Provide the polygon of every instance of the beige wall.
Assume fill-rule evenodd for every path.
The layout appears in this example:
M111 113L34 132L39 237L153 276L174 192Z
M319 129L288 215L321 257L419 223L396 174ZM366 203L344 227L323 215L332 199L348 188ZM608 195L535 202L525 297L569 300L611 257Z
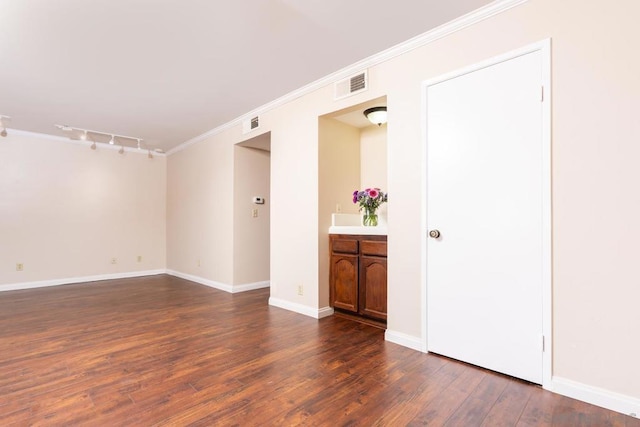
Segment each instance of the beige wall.
M167 170L167 269L228 285L233 284L233 153L234 143L239 137L239 133L229 131L193 145L186 150L175 153L169 157Z
M270 152L263 150L239 146L234 146L234 221L233 262L234 268L233 285L250 284L269 280L270 250ZM265 198L265 204L257 205L252 202L253 196L259 196ZM253 209L258 209L258 217L253 216Z
M165 233L166 159L160 155L148 160L146 153L125 152L122 156L115 150L100 147L95 151L90 149L88 144L74 144L54 138L10 132L8 137L0 139L0 285L14 285L22 283L126 273L164 269L166 252ZM16 263L24 263L24 271L16 272ZM111 264L111 258L117 258L117 264ZM142 262L137 261L137 256L142 256Z
M388 281L389 330L420 340L424 328L422 308L423 288L423 200L424 142L422 136L421 82L546 38L552 38L553 314L553 375L640 399L638 324L640 292L636 245L640 238L640 201L638 197L640 120L635 117L640 109L640 57L636 54L640 31L635 21L640 14L640 3L634 1L531 0L512 9L369 69L370 90L336 102L330 85L261 115L261 127L272 132L271 296L316 310L322 307L319 277L319 199L312 194L319 189L318 117L386 94L389 113L388 136L388 222L389 238ZM232 144L240 139L237 130L235 140L227 131L169 157L169 264L188 267L197 253L213 262L230 262L224 245L230 238L203 247L195 236L218 237L211 227L202 228L203 217L225 222L221 230L232 229L231 217L220 213L209 199L216 189L224 196L232 184L232 173L224 173ZM185 207L172 201L184 191ZM302 283L307 291L301 299L295 291Z
M387 175L387 164L388 160L387 149L387 124L379 126L369 126L361 129L360 134L361 160L361 177L359 189L370 188L379 188L385 192L388 192ZM377 213L385 219L387 215L387 204L382 204ZM382 217L380 221L385 221Z
M357 206L352 203L352 194L354 190L359 188L361 171L360 162L360 130L333 119L320 117L319 121L318 136L319 152L318 156L319 172L318 201L318 215L319 255L318 262L319 268L318 291L320 307L327 307L329 303L329 257L328 230L331 225L331 214L337 212L337 204L343 213L357 213Z
M386 192L387 190L387 130L385 125L379 126L369 126L361 129L360 134L361 158L361 171L360 188L379 188Z

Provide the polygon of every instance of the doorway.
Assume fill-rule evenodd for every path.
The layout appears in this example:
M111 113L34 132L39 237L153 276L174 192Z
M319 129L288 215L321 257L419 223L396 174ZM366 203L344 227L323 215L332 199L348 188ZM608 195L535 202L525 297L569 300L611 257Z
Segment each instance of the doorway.
M233 271L233 291L237 292L270 286L270 205L271 133L267 132L235 145L234 150L234 201L233 258L234 262Z

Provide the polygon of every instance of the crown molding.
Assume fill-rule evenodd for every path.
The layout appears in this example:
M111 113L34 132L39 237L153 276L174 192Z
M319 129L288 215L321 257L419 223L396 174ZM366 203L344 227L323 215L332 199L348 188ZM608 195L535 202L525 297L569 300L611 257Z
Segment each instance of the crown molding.
M326 76L276 99L213 129L186 141L170 150L165 154L170 155L183 150L196 143L223 132L256 115L260 115L337 81L389 60L435 41L529 1L530 0L496 0L478 9L390 48L380 52Z

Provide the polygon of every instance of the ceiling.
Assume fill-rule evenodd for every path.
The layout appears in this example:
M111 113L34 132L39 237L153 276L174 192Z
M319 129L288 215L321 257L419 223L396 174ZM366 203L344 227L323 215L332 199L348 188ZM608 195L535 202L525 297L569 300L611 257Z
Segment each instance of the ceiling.
M9 128L62 136L56 124L142 138L152 148L168 150L303 86L487 4L489 0L274 0L0 0L0 114L12 117Z

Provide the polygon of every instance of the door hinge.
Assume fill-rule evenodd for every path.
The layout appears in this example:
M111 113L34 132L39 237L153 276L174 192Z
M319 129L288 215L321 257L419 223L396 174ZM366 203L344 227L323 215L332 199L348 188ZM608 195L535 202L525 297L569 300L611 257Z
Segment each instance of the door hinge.
M540 92L540 102L544 102L544 87L542 84Z
M542 336L542 343L541 341L542 347L542 352L545 352L545 338L543 334Z

